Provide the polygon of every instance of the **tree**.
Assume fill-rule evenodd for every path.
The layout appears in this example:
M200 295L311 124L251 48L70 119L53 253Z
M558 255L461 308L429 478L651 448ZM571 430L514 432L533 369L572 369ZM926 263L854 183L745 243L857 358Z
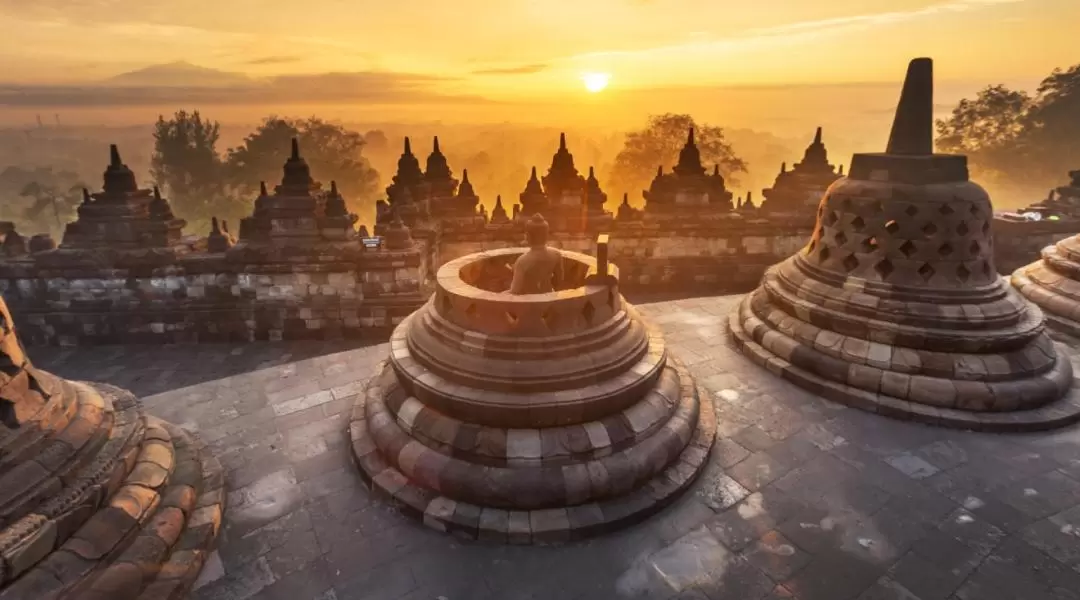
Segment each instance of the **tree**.
M25 209L23 214L26 220L34 226L58 233L63 231L64 224L75 220L76 210L82 199L83 184L73 184L62 192L58 188L56 183L42 183L35 181L27 184L21 191L20 196L31 198L31 205Z
M313 178L328 185L330 181L336 181L342 194L357 207L373 202L379 181L378 174L362 154L365 144L365 138L359 133L314 117L304 120L292 120L271 116L266 118L256 131L246 137L242 145L229 150L226 165L230 182L249 196L257 192L260 182L272 183L280 180L282 166L289 156L292 138L298 138L302 154L311 169Z
M974 169L982 176L1005 183L1029 186L1035 183L1039 189L1058 183L1070 169L1076 168L1076 157L1080 155L1080 64L1065 70L1055 69L1040 85L1034 98L1022 91L1012 90L1003 85L992 85L980 91L973 100L962 99L947 119L937 121L937 145L941 151L967 154Z
M221 163L216 147L219 137L219 123L203 120L198 110L191 113L181 110L168 120L160 115L154 131L154 149L151 161L151 174L155 183L163 188L177 203L196 210L209 201L221 195L223 185Z
M727 140L721 127L697 124L691 115L667 113L660 115L653 115L644 129L626 134L622 150L617 154L611 173L611 178L617 189L644 189L660 165L669 169L677 163L680 150L685 145L689 128L695 129L695 141L700 152L703 164L710 169L714 165L719 165L720 172L734 182L736 174L747 172L747 163L736 155L731 145Z

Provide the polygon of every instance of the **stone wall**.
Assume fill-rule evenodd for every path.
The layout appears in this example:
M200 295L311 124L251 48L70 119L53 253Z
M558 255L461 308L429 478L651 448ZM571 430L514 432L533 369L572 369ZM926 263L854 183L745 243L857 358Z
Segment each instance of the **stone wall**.
M393 327L425 301L435 272L442 264L475 252L523 245L524 232L514 224L444 229L419 238L409 251L368 250L351 262L252 264L225 254L190 253L117 268L49 259L52 250L19 259L0 260L0 291L18 317L21 337L30 344L77 345L96 343L153 343L344 338L384 339ZM620 288L629 295L742 293L757 285L765 269L801 249L810 237L813 225L793 219L777 221L727 214L709 218L682 218L617 221L610 231L552 232L550 245L593 256L597 233L610 233L610 260L620 268ZM1013 222L997 219L994 223L996 267L1004 275L1037 259L1043 248L1078 231L1075 222Z
M158 343L386 337L394 326L426 300L427 267L418 249L397 252L385 250L364 252L355 264L238 264L222 254L188 254L167 265L135 265L122 268L86 265L50 266L46 252L32 258L0 262L0 292L18 316L20 336L29 344L70 345L113 343Z
M1001 275L1009 275L1017 269L1038 260L1042 249L1080 232L1080 222L1063 220L1058 221L1018 222L1000 219L994 219L993 226L996 268Z
M595 253L595 241L597 233L610 233L610 260L620 268L620 289L629 294L670 293L733 293L747 291L757 285L765 269L801 249L812 232L812 225L804 222L786 221L779 223L730 214L707 219L636 221L617 221L611 231L592 231L577 233L552 233L549 242L555 247L591 255ZM435 265L440 265L470 253L523 245L523 233L511 225L491 226L482 231L442 231Z

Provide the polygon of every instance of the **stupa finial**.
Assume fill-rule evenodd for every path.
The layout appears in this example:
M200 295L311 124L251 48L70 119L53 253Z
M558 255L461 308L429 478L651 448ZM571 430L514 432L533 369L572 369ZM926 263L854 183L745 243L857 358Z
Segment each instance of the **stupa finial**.
M844 176L844 166L842 163L840 166L839 164L838 175L840 176Z
M440 149L438 136L434 136L433 147L433 152L436 153L440 153Z
M818 125L815 135L813 143L816 144L822 144L822 127Z
M404 139L404 148L403 155L412 155L411 147L411 143L410 139L407 135Z
M781 168L780 171L782 173L786 173L787 169L787 167L786 162L782 162Z
M118 148L117 144L110 144L110 166L119 167L123 165L121 158Z
M559 150L565 150L567 149L566 142L566 138L565 133L560 133L560 141Z
M260 197L264 197L268 196L268 193L265 181L260 181Z
M295 137L293 137L291 143L291 160L300 160L300 155L298 139Z
M153 191L153 199L156 200L160 201L162 199L160 191L158 186L154 185L152 189Z
M910 62L885 153L901 155L933 155L933 64L931 58L916 58Z
M688 132L688 136L686 144L689 146L695 145L695 135L694 128L690 127Z

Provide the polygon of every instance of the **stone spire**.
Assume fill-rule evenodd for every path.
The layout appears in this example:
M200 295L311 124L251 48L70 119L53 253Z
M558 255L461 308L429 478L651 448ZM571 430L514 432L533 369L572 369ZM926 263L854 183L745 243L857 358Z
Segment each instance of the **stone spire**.
M912 61L909 65L886 150L886 154L899 155L915 155L920 156L933 154L933 69L932 60L928 58L920 58Z
M523 194L542 194L545 192L537 175L537 171L535 166L533 166L531 172L530 178L527 182L527 184Z
M104 192L107 197L117 197L122 194L138 192L138 187L134 173L122 162L117 145L113 144L110 147L110 162L104 173Z
M580 176L574 164L574 160L572 155L568 150L566 143L565 133L561 133L559 147L553 157L550 169L544 179L545 184L552 183L564 183Z
M457 189L454 203L460 214L469 215L475 213L476 207L479 201L479 197L475 192L469 178L467 169L463 169L461 182Z
M434 136L433 150L427 159L425 176L428 181L444 181L452 178L452 173L446 158L441 151L440 148L438 136Z
M217 217L212 217L211 226L211 230L207 239L207 251L211 253L220 253L225 252L233 245L233 241L223 230L219 223Z
M701 162L700 152L696 145L695 140L694 129L691 127L688 132L687 140L680 152L678 163L674 168L674 172L680 176L688 176L703 175L706 171Z
M765 198L761 205L761 209L766 212L781 212L793 214L805 214L809 217L816 208L818 200L827 188L840 177L828 162L828 153L823 141L823 129L817 126L813 140L806 149L802 160L798 162L789 170L786 163L782 163L780 171L771 187L763 190Z
M500 224L498 225L509 223L509 217L502 203L501 195L497 197L496 203L492 211L490 219L490 224Z
M842 164L838 167L838 172L836 173L840 176L844 176L844 165Z
M729 322L736 345L758 364L780 364L783 379L854 407L931 424L986 430L1040 429L1080 417L1080 397L1066 396L1073 380L1071 362L1059 354L1044 330L1043 315L1016 296L999 277L994 262L992 228L993 208L985 189L969 181L965 156L932 154L932 69L929 59L916 59L910 64L887 153L854 154L848 176L834 182L821 197L817 223L805 248L767 271L759 288L744 299Z
M324 212L327 217L343 217L348 215L348 211L346 205L345 200L339 192L337 186L336 181L332 180L330 189L326 196Z
M161 221L172 221L175 217L168 201L161 196L158 186L154 186L152 190L153 192L153 198L149 206L149 209L151 218Z
M84 187L82 190L82 204L89 204L93 202L91 195L88 189Z
M283 170L284 174L280 188L282 192L292 195L306 195L311 193L314 188L309 166L301 155L297 138L292 138L291 143L291 151L289 159L284 163Z
M265 181L260 181L260 188L259 197L265 197L269 196L269 195Z
M628 193L624 193L623 198L617 213L616 218L620 220L631 220L637 218L637 211L629 204L628 197Z
M588 176L586 180L586 202L590 211L595 212L602 212L607 200L607 194L601 188L599 182L594 173L594 168L590 165Z
M415 155L412 153L411 144L409 137L405 137L404 142L404 150L397 163L397 171L393 179L393 184L404 185L413 184L421 182L424 178L424 174L421 170L419 162Z
M413 241L410 230L405 224L396 210L393 210L390 223L386 231L385 240L385 248L389 250L404 250L413 247Z
M742 203L740 209L745 212L751 212L755 210L755 206L752 199L752 191L748 191L747 193L745 202Z

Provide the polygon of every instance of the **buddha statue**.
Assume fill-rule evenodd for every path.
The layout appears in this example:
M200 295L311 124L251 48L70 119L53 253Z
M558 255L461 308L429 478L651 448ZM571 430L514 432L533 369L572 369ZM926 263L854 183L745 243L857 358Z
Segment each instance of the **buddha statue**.
M516 260L513 266L513 275L510 292L514 295L552 293L562 280L562 255L558 249L547 247L547 241L549 226L543 216L537 213L526 224L526 237L530 249Z

